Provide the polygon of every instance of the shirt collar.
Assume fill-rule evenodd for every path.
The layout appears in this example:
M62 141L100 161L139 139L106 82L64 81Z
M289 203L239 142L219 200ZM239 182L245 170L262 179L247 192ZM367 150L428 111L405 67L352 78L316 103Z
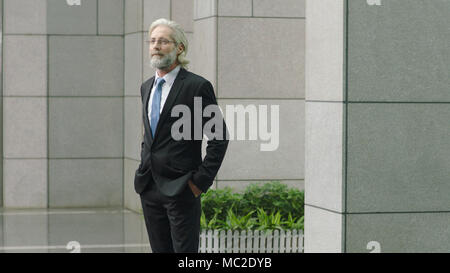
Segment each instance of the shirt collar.
M167 84L167 86L171 86L175 80L181 68L181 66L179 65L176 67L171 71L162 77L165 81L165 84ZM155 85L157 80L159 77L156 71L155 74Z

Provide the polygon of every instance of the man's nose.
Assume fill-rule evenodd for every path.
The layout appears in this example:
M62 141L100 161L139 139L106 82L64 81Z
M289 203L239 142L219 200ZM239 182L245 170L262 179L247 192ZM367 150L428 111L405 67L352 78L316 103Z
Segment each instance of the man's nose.
M153 44L152 45L150 42L149 47L151 49L159 50L161 46L162 45L158 42L157 42Z

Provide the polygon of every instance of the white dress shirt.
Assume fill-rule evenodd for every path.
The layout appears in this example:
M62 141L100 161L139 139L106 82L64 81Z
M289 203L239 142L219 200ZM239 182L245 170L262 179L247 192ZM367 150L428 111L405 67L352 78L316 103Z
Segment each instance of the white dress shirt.
M165 81L165 82L162 86L161 102L160 107L160 115L162 111L172 86L180 70L180 65L178 65L178 66L164 76L162 77ZM151 115L152 103L154 95L156 88L156 83L158 78L160 78L157 73L156 71L155 74L155 80L152 88L150 97L148 105L148 118L151 126Z

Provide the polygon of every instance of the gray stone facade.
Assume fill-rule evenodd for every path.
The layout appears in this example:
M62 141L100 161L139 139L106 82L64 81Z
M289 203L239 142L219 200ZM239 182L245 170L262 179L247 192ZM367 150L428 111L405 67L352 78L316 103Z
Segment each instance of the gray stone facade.
M357 0L351 1L313 0L307 2L306 14L307 18L306 107L306 177L305 252L369 252L374 244L383 252L447 252L450 245L449 215L450 140L450 95L449 91L450 51L449 45L450 5L449 1L375 1Z

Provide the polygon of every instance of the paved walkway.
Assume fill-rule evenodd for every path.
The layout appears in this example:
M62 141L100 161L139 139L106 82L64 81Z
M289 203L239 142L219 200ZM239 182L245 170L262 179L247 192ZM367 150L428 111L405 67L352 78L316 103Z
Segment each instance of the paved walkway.
M85 253L96 252L129 252L134 253L151 252L149 245L143 217L133 211L122 209L48 209L16 210L2 209L0 213L0 253L11 252L24 252L28 253L43 252L60 252L64 253L79 252Z

